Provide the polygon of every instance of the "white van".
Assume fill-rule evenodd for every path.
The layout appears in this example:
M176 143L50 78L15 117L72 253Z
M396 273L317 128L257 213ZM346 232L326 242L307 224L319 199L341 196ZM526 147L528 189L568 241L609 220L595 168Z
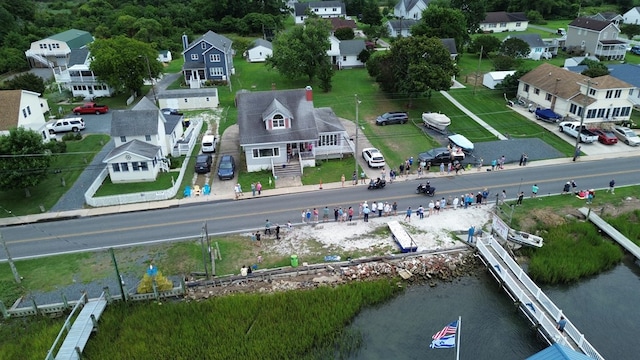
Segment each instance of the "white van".
M216 144L217 140L214 135L204 135L202 139L202 150L201 148L202 153L211 153L215 152Z

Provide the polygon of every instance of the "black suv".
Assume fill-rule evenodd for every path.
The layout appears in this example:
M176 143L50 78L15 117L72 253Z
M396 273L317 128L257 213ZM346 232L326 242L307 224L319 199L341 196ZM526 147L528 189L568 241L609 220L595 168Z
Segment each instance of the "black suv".
M446 164L455 161L461 162L465 159L465 155L462 151L458 152L450 152L448 148L435 148L419 154L418 157L419 161L427 163L429 162L433 165L438 165L442 163Z
M199 174L202 174L207 173L211 171L212 160L212 156L208 154L201 154L196 157L195 172Z
M397 123L398 124L404 124L408 122L408 114L405 112L387 112L380 116L376 120L376 124L384 126L384 125Z

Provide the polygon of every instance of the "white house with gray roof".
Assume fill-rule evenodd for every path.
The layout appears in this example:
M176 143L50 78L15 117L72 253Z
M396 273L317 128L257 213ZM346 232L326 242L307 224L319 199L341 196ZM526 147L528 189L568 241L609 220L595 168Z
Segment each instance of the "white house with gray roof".
M420 20L423 12L427 7L430 1L431 0L399 0L394 8L393 14L396 18L401 19L409 19Z
M339 50L340 54L337 60L336 66L340 69L359 67L364 67L364 63L358 59L359 54L366 49L365 41L362 39L354 39L352 40L343 40L339 42Z
M311 2L294 3L294 14L295 24L303 24L308 17L307 12L308 11L316 15L321 18L330 18L347 17L345 4L341 1L309 1Z
M301 175L304 167L315 167L316 158L334 158L353 153L352 145L344 128L331 108L314 108L312 88L308 87L304 89L252 92L246 91L238 93L236 97L241 148L245 155L247 170L251 172L272 169L294 168L300 169L297 175Z
M161 170L168 171L162 155L160 147L137 139L135 139L125 144L120 146L109 152L103 161L107 166L111 182L116 183L141 182L147 181L151 182L156 180L158 174Z
M267 57L273 56L273 48L272 43L266 40L262 39L256 39L246 52L245 56L248 62L262 62L266 61Z
M207 87L203 88L178 89L166 90L158 93L157 97L160 108L170 108L183 111L188 110L211 109L216 109L219 105L218 89L214 87Z
M411 27L415 25L419 21L412 19L400 19L398 20L389 20L386 24L387 28L389 32L389 36L393 38L401 36L402 37L406 37L411 36Z
M530 47L530 51L527 57L533 60L548 59L552 59L552 53L550 48L548 44L543 41L539 34L514 34L506 37L504 41L511 38L516 38L521 40L527 43Z

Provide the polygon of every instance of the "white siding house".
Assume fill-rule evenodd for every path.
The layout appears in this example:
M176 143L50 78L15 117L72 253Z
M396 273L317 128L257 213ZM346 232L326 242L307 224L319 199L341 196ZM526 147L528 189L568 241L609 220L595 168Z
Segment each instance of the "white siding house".
M526 31L528 26L528 20L524 13L509 13L502 11L498 12L487 12L484 20L479 23L479 29L485 32L501 32L522 31Z
M346 17L346 5L341 1L310 1L312 2L294 3L294 14L295 24L303 24L308 16L306 13L308 10L321 18L333 18Z
M147 182L155 181L163 163L161 151L160 147L135 139L113 150L107 155L103 161L107 166L112 183Z
M11 128L16 128L20 127L32 130L40 134L44 142L49 141L52 137L55 138L55 135L50 135L46 128L46 119L45 114L49 112L49 107L46 99L39 97L41 94L25 90L4 90L0 92L0 121L0 135L8 135Z
M219 100L217 88L209 87L205 88L183 89L166 90L159 94L157 96L160 108L169 108L181 110L214 109L219 106Z
M483 79L483 86L484 86L490 89L495 89L496 85L500 84L504 80L507 75L513 75L516 71L495 71L484 74Z
M395 6L393 12L394 16L399 19L407 19L420 20L423 12L427 7L430 1L431 0L399 0Z
M623 14L623 23L625 24L640 25L640 6L632 8Z
M247 50L246 55L247 61L252 62L262 62L266 61L267 57L273 56L273 47L271 42L261 39L256 39L250 48Z

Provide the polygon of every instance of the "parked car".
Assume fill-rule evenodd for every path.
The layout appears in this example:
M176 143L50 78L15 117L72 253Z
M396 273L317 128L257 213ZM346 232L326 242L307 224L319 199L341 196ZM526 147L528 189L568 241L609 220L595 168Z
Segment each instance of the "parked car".
M460 151L461 152L454 151L450 152L448 148L441 147L443 148L435 148L419 154L418 158L420 162L431 163L431 165L438 165L442 163L447 164L451 162L456 161L462 162L465 158L464 152Z
M374 167L378 168L386 166L385 160L383 156L379 150L375 148L365 148L362 152L362 156L365 161L369 167Z
M408 122L408 114L405 112L388 112L383 114L376 119L376 124L383 126L389 124L404 124Z
M615 126L613 130L616 137L621 141L628 145L632 146L636 146L640 145L640 138L634 131L629 128L624 127L620 126Z
M640 46L636 45L632 47L631 46L630 52L637 55L640 55Z
M71 132L69 131L77 132L81 130L85 129L85 123L83 119L78 117L79 118L67 118L49 121L46 123L46 127L49 133L52 134L63 132Z
M217 174L220 180L228 179L229 180L234 178L235 174L235 163L234 159L232 155L223 155L218 166L218 170Z
M212 156L208 154L201 154L196 157L195 172L199 174L202 174L207 173L211 171L212 160Z
M616 136L611 130L603 129L590 129L592 132L598 135L598 141L603 144L608 145L610 145L617 144L618 140Z

